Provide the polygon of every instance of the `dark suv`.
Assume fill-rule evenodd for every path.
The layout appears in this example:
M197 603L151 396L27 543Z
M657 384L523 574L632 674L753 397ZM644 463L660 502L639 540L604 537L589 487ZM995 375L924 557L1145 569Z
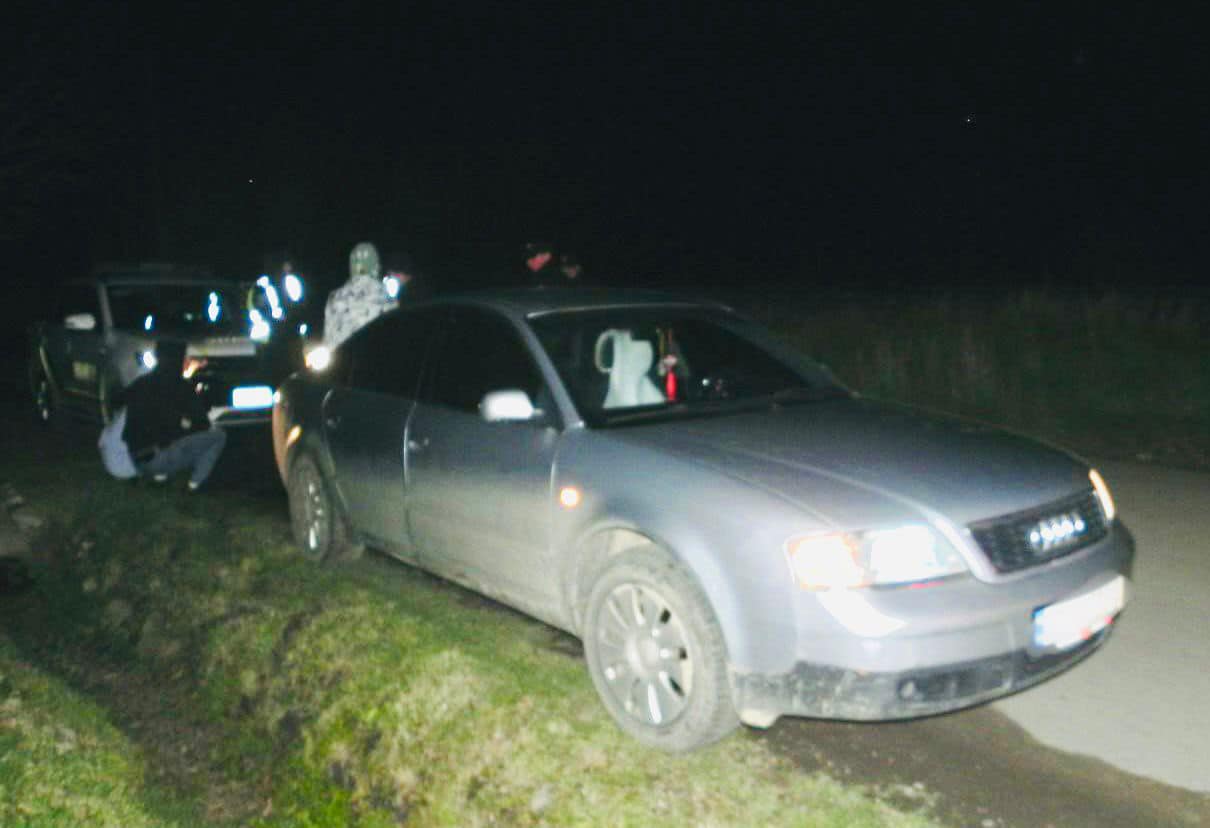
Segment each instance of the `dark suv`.
M211 405L211 419L222 426L267 422L272 404L273 371L263 346L250 339L242 289L235 281L213 278L205 270L168 265L143 265L103 267L87 278L68 282L61 291L59 305L52 319L35 323L30 330L30 382L37 416L48 422L61 412L108 421L114 393L154 366L154 343L163 336L188 342L183 374L196 382L197 389Z

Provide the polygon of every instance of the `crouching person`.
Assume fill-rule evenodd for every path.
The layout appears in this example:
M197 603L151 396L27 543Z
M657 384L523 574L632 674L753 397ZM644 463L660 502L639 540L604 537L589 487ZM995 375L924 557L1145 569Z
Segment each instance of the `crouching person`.
M202 486L212 472L224 449L227 437L223 429L211 426L205 401L182 375L186 347L184 343L161 339L155 347L156 365L150 372L139 377L120 392L115 401L120 415L123 407L125 420L121 435L135 471L140 475L162 483L181 471L189 471L188 489L193 491Z

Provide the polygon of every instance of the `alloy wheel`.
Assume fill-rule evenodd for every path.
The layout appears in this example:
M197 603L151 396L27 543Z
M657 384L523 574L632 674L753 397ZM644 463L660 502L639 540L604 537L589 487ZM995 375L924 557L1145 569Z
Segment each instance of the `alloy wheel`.
M596 625L598 658L606 689L616 703L631 717L646 726L663 727L675 722L685 711L691 697L694 672L694 664L681 621L666 598L650 586L624 582L614 587L600 606Z
M332 519L326 490L319 472L312 463L305 463L295 472L298 476L299 514L295 517L298 521L298 538L309 558L323 558L326 554L331 541Z

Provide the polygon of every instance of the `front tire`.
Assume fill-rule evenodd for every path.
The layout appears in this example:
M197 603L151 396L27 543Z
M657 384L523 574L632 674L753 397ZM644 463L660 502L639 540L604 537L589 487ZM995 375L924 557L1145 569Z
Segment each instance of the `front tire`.
M688 571L658 547L648 546L624 553L609 563L590 590L585 616L584 645L590 675L607 710L623 730L648 745L672 752L692 751L721 739L739 725L728 683L726 648L720 628L706 598Z
M304 452L290 466L288 492L291 522L295 540L305 558L316 563L351 560L359 558L365 547L351 540L351 532L330 485L311 453Z

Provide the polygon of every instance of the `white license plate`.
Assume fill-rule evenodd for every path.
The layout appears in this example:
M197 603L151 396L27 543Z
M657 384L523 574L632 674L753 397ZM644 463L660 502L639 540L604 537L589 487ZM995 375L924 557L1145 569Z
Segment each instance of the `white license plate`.
M1047 649L1067 649L1088 639L1109 625L1126 604L1126 578L1120 575L1111 581L1092 591L1039 609L1034 612L1034 643L1036 647Z
M233 388L231 398L233 407L237 409L256 409L273 407L273 390L267 386L242 386Z

